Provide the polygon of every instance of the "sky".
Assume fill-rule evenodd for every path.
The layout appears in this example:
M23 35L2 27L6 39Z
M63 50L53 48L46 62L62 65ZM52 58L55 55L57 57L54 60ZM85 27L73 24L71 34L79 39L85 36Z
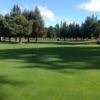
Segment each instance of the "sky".
M67 25L68 24L75 22L80 24L85 21L86 16L91 16L93 14L99 17L97 18L100 19L100 0L0 0L0 14L6 15L4 14L9 13L13 6L14 5L18 4L20 6L21 10L27 9L30 10L34 10L34 9L37 5L43 18L45 23L45 26L49 26L51 25L53 26L57 24L58 22L58 25L61 21L63 21L61 22L66 21Z

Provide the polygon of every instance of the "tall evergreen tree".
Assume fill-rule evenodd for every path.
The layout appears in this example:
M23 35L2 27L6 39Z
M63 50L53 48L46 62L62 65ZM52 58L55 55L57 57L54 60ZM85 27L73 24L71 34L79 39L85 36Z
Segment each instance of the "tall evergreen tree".
M47 37L51 38L55 38L56 36L56 32L54 27L51 26L48 28Z
M82 26L84 34L86 38L91 38L93 36L95 27L94 24L97 23L97 16L96 18L93 14L92 16L88 16Z
M60 28L59 24L56 24L55 27L56 37L60 38Z
M38 39L38 35L40 31L41 33L41 29L42 31L44 27L44 23L42 17L38 8L37 6L34 11L34 16L33 25L33 29L32 36L35 36L36 38L36 42Z
M11 10L11 14L10 12L11 16L21 15L21 10L19 6L18 5L14 5L12 9Z
M66 36L67 38L68 27L66 22L63 22L62 24L61 22L60 33L61 38L63 38L65 42Z

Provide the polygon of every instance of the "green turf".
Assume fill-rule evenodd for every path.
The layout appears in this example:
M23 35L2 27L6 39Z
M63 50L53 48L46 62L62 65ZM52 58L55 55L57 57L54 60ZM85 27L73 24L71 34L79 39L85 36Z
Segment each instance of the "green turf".
M0 46L0 100L100 100L100 46L92 43L81 43L55 42L39 42L37 46L37 43L23 44L13 44L1 43Z

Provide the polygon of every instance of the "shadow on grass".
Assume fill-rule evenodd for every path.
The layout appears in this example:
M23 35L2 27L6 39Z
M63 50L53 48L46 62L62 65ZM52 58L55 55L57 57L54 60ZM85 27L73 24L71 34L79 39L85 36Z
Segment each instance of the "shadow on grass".
M3 92L3 90L2 92L0 87L0 100L5 100L5 94Z
M82 70L95 69L100 69L99 62L100 64L100 47L53 47L51 48L38 48L40 49L32 48L26 48L16 49L12 49L0 50L0 58L1 60L6 59L11 59L20 60L27 64L26 66L21 66L17 68L42 68L52 70L61 71L67 69L78 69Z
M71 71L68 69L79 70L92 70L96 69L99 70L100 68L100 47L51 47L53 48L49 47L51 48L38 48L40 49L34 48L29 48L11 49L6 49L0 50L0 60L7 60L5 59L12 60L16 60L20 61L18 60L24 61L20 63L24 63L27 65L25 66L19 66L16 68L27 69L31 69L38 68L43 69L52 70L65 73L71 74L76 71ZM9 85L16 86L22 85L21 86L25 84L25 82L20 82L12 80L8 80L5 76L0 76L0 100L5 100L6 94L4 93L6 93L1 87L5 85Z
M7 97L5 97L9 94L5 94L8 92L6 92L6 88L4 87L5 85L18 86L22 86L26 83L24 82L16 81L7 79L7 77L5 76L0 76L0 100L7 100ZM4 88L5 88L5 89L4 90Z
M17 86L22 85L25 83L23 82L11 80L9 80L4 76L0 76L0 85L10 85L16 86L19 85Z

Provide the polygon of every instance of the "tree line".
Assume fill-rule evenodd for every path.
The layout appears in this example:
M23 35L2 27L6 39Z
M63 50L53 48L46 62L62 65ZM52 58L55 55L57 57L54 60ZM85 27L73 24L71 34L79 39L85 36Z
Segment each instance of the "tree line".
M77 40L79 39L83 40L86 39L90 39L94 38L98 40L97 41L99 44L100 32L100 20L98 20L97 16L91 15L93 16L87 16L84 22L80 25L78 23L74 23L74 22L70 24L67 24L66 21L59 24L56 24L53 28L53 26L46 27L44 26L44 22L39 10L38 7L35 7L34 11L25 9L26 10L21 11L20 7L18 5L14 5L10 12L10 13L7 14L3 16L4 15L0 15L0 41L7 41L11 42L12 39L16 41L15 42L19 41L21 43L23 38L27 40L27 42L30 42L30 39L35 39L36 43L38 40L38 38L48 38L52 39L53 38L59 40L64 39L62 40L73 39Z
M0 41L3 41L1 40L6 41L8 39L10 43L12 38L15 39L15 43L18 39L20 43L22 41L22 37L23 38L27 39L28 42L30 42L30 37L35 37L37 42L38 33L42 32L44 28L44 23L39 11L38 7L36 7L34 11L30 11L25 9L24 11L21 11L20 7L18 5L14 5L13 8L12 8L10 13L5 15L5 16L0 15Z

